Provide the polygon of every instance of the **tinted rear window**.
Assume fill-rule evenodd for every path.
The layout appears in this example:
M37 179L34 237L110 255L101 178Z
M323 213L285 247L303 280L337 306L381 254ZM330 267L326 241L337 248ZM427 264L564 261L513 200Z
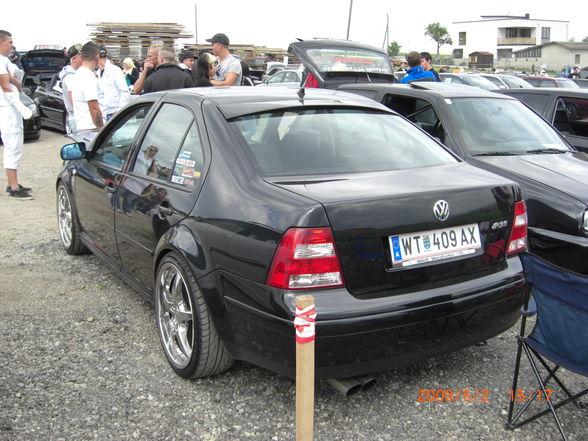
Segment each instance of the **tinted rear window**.
M439 165L457 161L446 150L422 132L397 115L354 109L330 108L305 108L258 114L233 119L231 123L243 137L250 156L263 176L284 176L387 171Z
M313 48L306 51L307 56L311 59L320 72L359 72L376 73L393 75L392 65L388 57L384 54L366 49L356 48L344 49L346 48Z

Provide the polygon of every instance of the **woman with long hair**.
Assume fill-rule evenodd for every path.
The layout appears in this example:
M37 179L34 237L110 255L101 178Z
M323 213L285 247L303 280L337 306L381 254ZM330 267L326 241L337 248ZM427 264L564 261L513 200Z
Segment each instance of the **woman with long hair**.
M134 85L139 76L139 72L131 58L125 58L123 61L123 71L128 86Z
M191 72L194 87L210 87L213 85L210 81L214 76L216 72L218 64L218 59L213 55L207 52L203 52L198 58L197 62L192 67Z

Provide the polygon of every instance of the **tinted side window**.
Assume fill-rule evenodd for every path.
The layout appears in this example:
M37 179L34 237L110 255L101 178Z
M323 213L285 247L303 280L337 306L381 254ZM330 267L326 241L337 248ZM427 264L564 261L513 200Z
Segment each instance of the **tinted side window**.
M547 104L548 98L549 100L549 95L545 94L535 94L517 93L509 94L518 99L526 104L532 108L540 114L543 114Z
M117 168L122 169L128 157L128 154L134 138L145 117L151 106L150 104L139 107L131 111L129 115L116 125L94 152L93 159Z
M173 104L164 104L158 112L149 128L138 153L133 169L133 173L144 176L150 176L165 181L169 180L173 170L176 157L180 148L193 121L193 115L189 110L181 106Z

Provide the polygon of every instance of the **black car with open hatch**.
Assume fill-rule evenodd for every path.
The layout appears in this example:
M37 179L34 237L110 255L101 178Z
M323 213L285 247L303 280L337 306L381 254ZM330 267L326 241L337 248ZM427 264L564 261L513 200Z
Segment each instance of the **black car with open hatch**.
M126 281L155 303L156 321L164 352L172 368L181 376L192 378L221 373L237 358L292 377L295 372L295 335L293 325L296 295L311 293L316 304L316 373L318 378L340 378L388 369L474 344L503 332L517 321L526 283L517 253L526 248L526 210L518 184L463 162L435 140L386 107L363 97L328 90L253 88L199 88L142 95L118 113L100 132L77 132L60 153L65 161L56 183L60 237L67 252L77 254L89 250L105 261Z

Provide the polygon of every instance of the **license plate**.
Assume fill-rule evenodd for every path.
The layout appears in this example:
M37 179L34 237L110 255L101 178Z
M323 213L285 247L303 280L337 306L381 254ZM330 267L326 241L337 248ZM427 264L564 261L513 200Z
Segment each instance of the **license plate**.
M436 262L470 255L481 249L481 243L478 224L473 224L434 230L405 234L389 237L393 266L398 267L405 267L428 264Z

